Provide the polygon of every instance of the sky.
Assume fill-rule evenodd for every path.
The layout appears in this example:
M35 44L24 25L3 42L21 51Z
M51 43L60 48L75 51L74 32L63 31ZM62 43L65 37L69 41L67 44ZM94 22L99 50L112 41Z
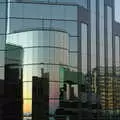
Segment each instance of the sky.
M120 22L120 0L115 0L115 17L116 21Z

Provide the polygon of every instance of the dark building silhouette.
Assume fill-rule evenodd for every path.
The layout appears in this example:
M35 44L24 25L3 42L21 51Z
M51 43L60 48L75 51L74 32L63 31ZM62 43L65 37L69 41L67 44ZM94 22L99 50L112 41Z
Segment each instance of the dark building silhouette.
M0 80L0 120L3 120L3 111L4 99L4 80Z
M21 47L12 45L7 45L6 59L5 72L4 90L4 108L3 106L4 114L4 120L22 120L23 112L23 99L22 95L23 97L22 88L22 67L20 67L22 59L22 57L20 56L22 53L23 52ZM13 53L16 52L16 54Z
M22 80L21 82L19 78L20 72L21 71L17 68L12 68L11 65L6 65L5 68L6 72L5 73L5 81L4 88L5 86L4 91L5 100L4 109L4 120L22 120L22 113L23 115L22 110Z
M35 76L33 76L32 87L32 120L48 120L49 118L49 85L48 78L46 77L42 77L42 78Z

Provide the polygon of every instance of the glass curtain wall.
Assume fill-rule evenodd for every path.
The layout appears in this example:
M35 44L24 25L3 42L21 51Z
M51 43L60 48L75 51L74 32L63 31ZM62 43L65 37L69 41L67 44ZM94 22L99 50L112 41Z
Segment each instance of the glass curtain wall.
M120 50L119 52L120 48L119 46L120 44L120 37L119 36L115 36L115 58L116 70L120 65Z
M57 0L57 2L64 3L68 3L77 4L85 8L89 7L88 6L88 0Z
M77 71L77 42L78 38L77 33L77 10L78 6L77 5L51 4L46 4L38 2L33 2L35 3L29 1L28 3L20 2L15 1L17 2L9 2L8 5L8 34L11 33L23 31L27 31L35 29L47 29L47 30L51 29L65 31L67 32L69 36L69 63L70 69L74 70L72 71ZM42 54L42 50L38 52L34 48L34 52L33 50L29 48L30 49L25 49L24 54L29 57L23 59L27 59L25 64L29 64L26 66L24 66L24 76L28 79L31 80L31 78L29 79L29 74L33 75L33 73L37 73L41 66L44 68L46 72L50 70L50 68L53 74L54 72L54 76L52 76L50 82L49 80L49 84L50 90L49 97L53 95L57 97L55 101L54 98L51 98L50 103L49 110L50 108L49 114L54 114L55 113L55 109L59 106L59 99L58 101L59 90L55 90L52 88L58 88L58 84L60 83L55 82L57 81L51 82L51 80L55 80L59 74L56 72L58 68L58 66L53 65L36 65L36 67L32 67L32 63L35 66L36 62L35 64L29 56L28 53L32 53L34 56L33 52L38 54ZM56 50L56 52L51 47L50 52L48 47L45 52L43 49L45 55L44 60L44 62L47 62L53 58L48 59L46 56L55 55L59 56L58 55L62 54L62 51L60 52ZM29 94L27 94L29 92L26 92L27 95L26 99L24 100L24 104L29 107L24 108L27 113L29 113L28 109L31 109L31 99ZM24 87L26 89L25 91L31 91L32 84L28 81L29 82L25 82ZM32 39L34 35L30 34L29 35L25 35L24 38L30 37L28 38L30 42L24 42L24 44L31 44L36 44L35 42L31 42L31 37ZM49 36L55 39L60 40L58 36L59 35L49 35L48 31L48 35L44 35L46 41L49 37L48 36ZM64 57L57 57L53 59L57 60L60 59L59 64L61 64ZM20 40L16 39L16 41L14 41L14 44L19 43ZM46 46L50 43L47 42L43 43ZM39 62L44 59L42 58L37 62ZM22 36L19 37L19 33L18 38L22 39ZM39 38L43 39L42 38L42 34ZM65 51L65 55L67 56L68 55ZM51 43L52 45L52 39L51 41L50 45ZM66 61L68 61L66 57ZM14 40L14 35L13 38Z
M108 67L112 67L112 8L108 6L107 7L107 32L108 46Z
M71 67L71 69L76 71L77 69L77 22L77 6L68 5L42 4L43 3L40 4L36 2L35 4L30 3L30 2L26 4L27 3L21 2L9 2L8 5L8 34L11 33L15 33L13 32L20 31L38 29L50 29L61 30L66 31L69 35L70 42L69 45L70 45L69 52L70 50L69 57L70 59L69 64ZM55 79L59 74L54 71L57 71L58 66L47 65L41 65L34 67L31 65L35 63L33 63L31 58L29 58L28 52L31 53L35 52L33 53L41 54L42 51L37 52L34 48L34 52L31 47L31 49L25 49L24 55L25 53L28 58L23 58L26 59L27 59L25 64L29 64L28 66L24 66L25 73L24 71L24 73L27 79L31 76L29 76L29 74L33 75L32 74L38 71L41 67L42 66L46 69L44 70L47 71L51 68L54 74L53 78L51 78L51 80L55 80ZM50 112L52 115L55 111L55 110L59 105L59 100L56 100L56 101L52 98L51 97L50 107L49 105ZM59 85L55 82L52 83L50 80L49 85L50 89L51 89L49 94L50 96L54 94L54 96L58 96L59 92L60 91L54 91L53 88L57 88L58 86ZM24 104L29 107L26 107L24 108L26 112L27 111L29 113L28 109L31 109L31 100L30 95L26 93L28 97L24 100ZM46 48L47 51L44 51L46 56L53 55L55 54L58 55L62 54L62 52L56 51L58 53L55 53L54 49L52 49ZM27 91L31 91L32 88L30 87L32 86L31 82L27 81L29 82L25 82L24 87L26 90ZM32 34L29 34L29 36L25 35L24 37L29 37L29 42L25 42L24 44L36 44L35 42L31 42L32 36L33 38ZM56 37L53 39L55 39L59 40L58 35L55 35L51 36L50 34L50 37ZM49 31L47 36L44 35L45 39L46 40L49 38ZM17 38L15 42L14 40L14 44L19 43L19 41ZM63 58L64 60L64 57L61 57L59 62L60 65ZM47 42L47 40L46 43L42 43L46 46L50 43ZM48 58L44 57L44 61L47 62ZM58 60L59 56L54 59ZM73 43L76 43L76 45L73 46ZM65 51L65 55L67 56L67 54ZM48 55L48 51L50 52ZM42 58L38 61L42 60ZM42 37L43 35L39 36ZM65 40L62 38L61 38L61 39ZM28 79L30 80L32 78ZM55 108L52 107L55 106ZM21 38L22 40L22 35ZM54 58L49 58L52 59Z
M100 47L100 67L104 67L105 63L104 65L104 59L105 61L104 56L104 0L99 0L99 33L100 31L99 35Z
M107 8L106 7L107 13L107 41L108 49L106 50L108 50L107 54L108 52L107 60L108 64L107 68L108 67L107 71L106 75L107 73L107 78L105 82L106 92L106 100L107 98L106 103L106 109L110 109L113 110L114 108L113 109L114 105L113 107L114 103L114 95L113 91L114 93L113 89L114 91L113 77L110 76L113 76L113 71L112 67L113 69L112 62L112 47L113 49L112 42L112 8L110 6L106 6ZM109 113L110 115L110 112Z
M7 21L6 23L7 19L7 16L6 18L7 14L6 11L7 13L7 0L0 0L0 80L4 80L4 67L5 61L4 63L5 51L5 45L6 33L6 29L7 23L6 25Z
M99 80L100 85L98 86L102 86L104 87L100 87L100 91L101 101L102 107L105 108L105 83L104 79L105 81L104 77L101 77L104 76L105 72L105 59L104 55L105 57L104 51L105 53L104 48L104 0L99 0L99 37L100 51L100 76L101 74L100 80L99 78L100 82Z
M85 8L89 7L88 6L88 0L10 0L8 1L15 2L29 2L33 1L31 2L42 3L58 3L71 4L76 4L81 6Z
M91 0L90 4L91 16L91 71L93 71L96 67L96 0Z
M82 62L82 67L81 65L82 69L82 72L85 74L87 74L87 24L81 23L81 48Z
M76 54L77 48L77 11L77 6L59 5L40 4L34 4L26 3L28 4L22 3L9 3L9 9L8 14L9 12L8 25L8 33L19 30L29 29L38 28L47 28L47 29L51 28L63 30L67 31L69 35L70 41L70 66L74 68L75 69L77 69L77 52ZM39 13L35 11L40 11ZM74 45L72 44L75 43ZM44 10L44 14L43 12Z
M115 36L115 58L116 72L116 78L114 80L114 92L115 90L114 95L115 97L113 98L115 98L114 102L115 100L114 107L117 114L117 111L119 111L120 103L120 99L119 101L120 96L119 92L120 94L120 82L118 76L120 75L119 70L120 72L120 37L119 36Z
M32 91L33 89L33 85L32 85L34 81L32 80L36 77L37 78L46 77L49 79L49 86L47 86L47 81L46 84L42 86L44 90L43 94L49 87L49 92L45 94L50 98L46 98L44 95L43 97L45 97L45 101L47 99L49 99L50 100L46 103L43 103L44 105L47 104L49 105L49 110L46 109L46 112L49 112L50 115L53 115L59 107L60 84L59 74L59 70L61 66L66 67L68 66L68 34L64 32L51 30L42 30L40 31L31 31L21 32L17 33L9 34L7 38L7 43L12 44L14 44L22 47L23 49L23 66L22 64L23 72L23 105L24 117L25 119L27 115L25 114L31 114L28 116L31 116L32 111L35 112L33 107L32 100L36 99L34 98L33 97L36 91ZM37 94L39 95L39 90ZM42 94L41 96L41 100L42 98ZM38 105L40 104L35 103ZM46 114L47 117L47 113Z
M90 10L91 18L90 16L91 20L90 18L91 30L91 74L95 74L93 73L97 71L95 71L96 67L96 0L91 0L90 3ZM92 91L97 92L96 85L96 78L95 76L92 80Z

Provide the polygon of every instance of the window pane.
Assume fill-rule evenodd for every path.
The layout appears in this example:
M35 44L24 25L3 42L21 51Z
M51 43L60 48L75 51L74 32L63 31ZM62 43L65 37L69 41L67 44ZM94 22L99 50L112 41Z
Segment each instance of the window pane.
M23 20L21 19L12 19L8 18L8 33L13 33L11 32L22 30L23 26Z
M107 31L108 45L108 66L112 66L112 8L111 7L107 7Z
M50 10L50 6L49 5L37 4L24 4L24 18L40 18L38 19L43 18L41 19L45 18L49 18L50 20L51 15Z
M65 7L61 5L55 5L51 6L51 11L52 19L64 19L65 13ZM59 14L58 15L58 13L59 13Z
M32 99L32 82L23 82L23 99Z
M96 0L91 0L91 69L94 70L92 69L96 68Z
M2 3L0 3L0 18L6 18L6 4ZM4 1L6 0L2 0ZM1 2L1 1L0 0L0 2Z
M5 25L6 27L6 20L4 19L0 19L0 34L5 34L6 30L5 32L6 28Z
M70 46L70 51L77 51L77 37L70 37L70 42L69 40L70 44L69 42Z
M82 71L83 73L87 73L87 25L83 23L81 25L81 43L82 57Z
M73 6L66 6L65 9L65 19L70 20L77 20L77 7Z
M65 30L72 36L77 36L77 23L75 22L68 22L68 20L65 24Z
M99 11L100 11L99 18L100 16L99 26L100 36L99 34L100 46L100 66L104 66L104 0L100 0L99 3L100 4Z
M38 20L28 19L24 19L22 22L22 24L24 29L39 29L43 27L42 24L42 20Z
M116 60L115 64L116 62L116 67L119 67L120 60L119 62L120 57L119 54L120 56L119 49L120 51L119 44L120 46L120 41L119 36L115 36L115 62Z
M70 61L70 66L75 67L77 67L77 53L70 53L70 59L69 57Z
M9 3L8 6L9 6L8 9L9 13L8 11L9 15L8 13L9 17L23 17L23 5L25 4L21 3L20 4L18 3Z

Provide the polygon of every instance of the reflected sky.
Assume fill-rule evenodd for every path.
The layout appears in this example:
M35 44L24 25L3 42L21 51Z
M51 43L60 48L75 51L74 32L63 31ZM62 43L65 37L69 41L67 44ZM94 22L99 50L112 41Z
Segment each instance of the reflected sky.
M115 18L119 23L120 21L120 9L119 4L120 6L120 0L115 0Z

